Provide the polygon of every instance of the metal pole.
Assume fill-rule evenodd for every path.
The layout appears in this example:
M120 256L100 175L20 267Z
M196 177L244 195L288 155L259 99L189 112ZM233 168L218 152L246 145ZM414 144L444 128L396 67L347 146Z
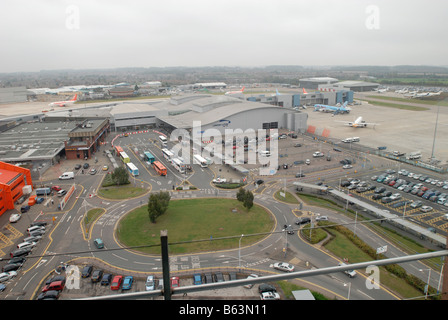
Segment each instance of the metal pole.
M162 259L163 281L163 291L164 299L167 300L171 300L171 288L170 281L169 264L168 249L167 230L162 230L160 231L161 239L161 249Z

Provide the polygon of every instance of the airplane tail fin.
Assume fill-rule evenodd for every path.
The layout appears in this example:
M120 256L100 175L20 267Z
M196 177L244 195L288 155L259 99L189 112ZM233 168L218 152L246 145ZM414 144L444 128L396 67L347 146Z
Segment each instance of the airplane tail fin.
M301 88L303 89L303 93L305 94L309 93L304 89L306 88Z
M244 92L245 87L244 85L241 91L242 92Z
M280 95L278 91L278 89L276 89L276 95Z
M75 94L71 101L77 101L77 94Z
M343 107L346 107L348 103L348 101L346 101L345 103L344 101Z

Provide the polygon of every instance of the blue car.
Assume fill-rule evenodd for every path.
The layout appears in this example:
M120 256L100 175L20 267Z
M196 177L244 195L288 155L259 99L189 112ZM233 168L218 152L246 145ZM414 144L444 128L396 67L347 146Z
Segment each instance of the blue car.
M126 276L124 279L122 286L122 290L127 290L131 289L133 281L133 276Z
M40 197L38 198L36 198L36 204L39 204L43 202L44 200L44 198Z
M201 285L202 283L202 278L200 274L194 274L193 277L194 285Z

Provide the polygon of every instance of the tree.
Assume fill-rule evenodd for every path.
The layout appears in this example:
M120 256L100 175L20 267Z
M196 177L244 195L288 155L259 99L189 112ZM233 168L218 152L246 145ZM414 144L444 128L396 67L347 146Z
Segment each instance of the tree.
M129 174L127 170L124 168L120 167L116 169L115 169L113 173L112 174L112 179L113 181L116 185L120 185L129 184Z
M244 200L246 196L246 190L244 188L240 187L236 195L237 200L241 202L244 202Z
M253 207L254 203L253 204L254 197L253 193L250 191L246 191L245 197L243 203L244 207L245 207L249 210Z
M151 194L148 201L148 212L149 218L152 223L155 223L157 218L161 215L165 213L168 207L170 199L170 195L169 192L165 192L161 191L162 192Z

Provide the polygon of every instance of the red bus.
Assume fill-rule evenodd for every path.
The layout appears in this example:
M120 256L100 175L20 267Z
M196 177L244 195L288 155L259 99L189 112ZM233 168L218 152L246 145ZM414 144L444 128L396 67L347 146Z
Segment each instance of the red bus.
M166 176L167 174L167 170L165 166L162 163L158 161L154 161L153 163L153 167L158 174L162 176Z
M123 148L119 146L115 146L116 155L119 157L121 152L124 152Z

